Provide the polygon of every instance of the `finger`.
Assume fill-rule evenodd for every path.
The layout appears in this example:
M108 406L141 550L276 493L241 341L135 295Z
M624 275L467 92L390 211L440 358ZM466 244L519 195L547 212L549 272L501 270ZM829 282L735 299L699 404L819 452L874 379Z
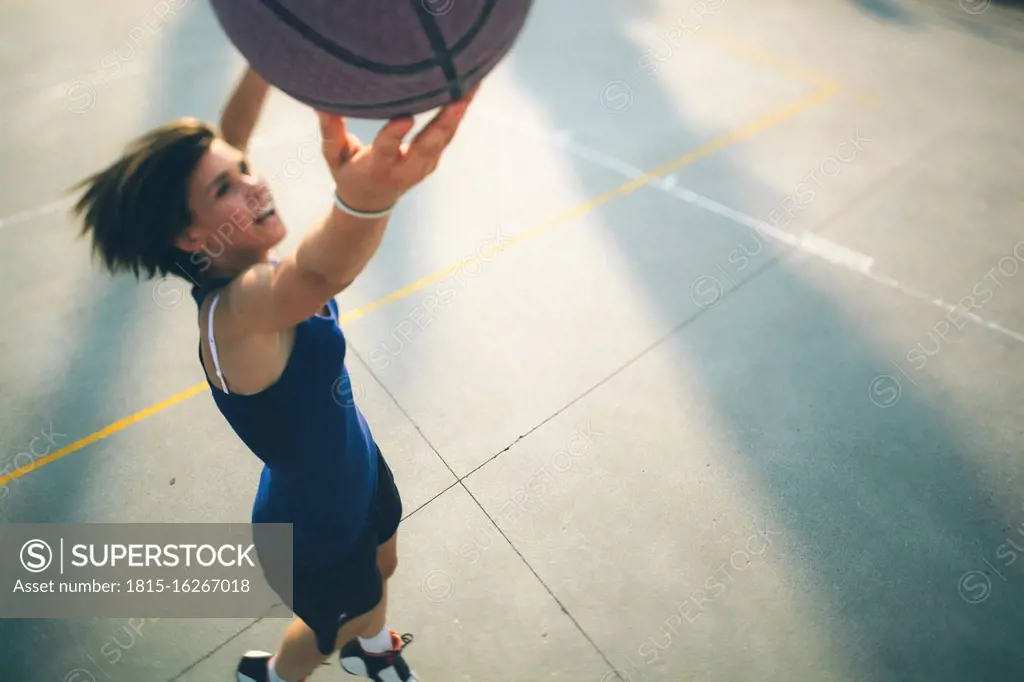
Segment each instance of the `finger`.
M414 139L410 146L408 156L409 162L428 165L441 154L454 137L469 105L471 98L463 98L444 107Z
M405 137L410 131L414 124L414 119L410 117L401 117L389 121L379 132L372 145L374 152L382 158L392 160L398 157Z
M319 111L317 113L320 120L321 138L325 151L336 152L343 146L347 145L347 131L343 117Z
M323 112L317 111L320 123L323 155L329 160L333 161L346 158L349 152L349 137L343 117Z
M465 113L476 94L478 85L463 97L445 105L420 133L416 138L430 138L439 133L449 137L453 136Z

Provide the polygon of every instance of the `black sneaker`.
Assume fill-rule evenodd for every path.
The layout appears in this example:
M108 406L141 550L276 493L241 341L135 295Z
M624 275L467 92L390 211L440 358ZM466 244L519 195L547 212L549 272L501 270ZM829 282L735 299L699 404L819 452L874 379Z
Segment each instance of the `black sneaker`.
M239 663L236 670L237 678L237 682L269 682L269 677L268 666L273 654L261 651L249 651L244 654Z
M343 647L339 653L341 667L348 673L368 678L376 682L417 682L418 678L403 659L401 652L404 647L413 641L413 636L409 634L399 636L395 631L391 631L393 646L391 650L379 654L366 652L359 643L358 639L354 639Z
M236 670L236 674L237 682L269 682L269 664L273 654L261 651L248 651L241 659ZM305 677L298 682L306 682L309 677ZM330 665L329 661L326 661L321 665L326 666Z

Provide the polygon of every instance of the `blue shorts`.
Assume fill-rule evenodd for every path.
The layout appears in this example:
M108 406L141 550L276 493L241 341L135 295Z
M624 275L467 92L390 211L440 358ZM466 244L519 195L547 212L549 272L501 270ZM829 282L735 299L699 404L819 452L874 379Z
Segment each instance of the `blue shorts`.
M379 604L383 595L383 580L377 564L377 548L392 538L397 531L403 512L401 499L391 471L378 447L378 468L376 489L370 517L349 554L338 560L313 567L293 564L290 586L276 582L273 573L265 568L276 563L272 560L265 562L261 559L268 582L285 604L315 633L319 650L324 656L335 652L338 631L346 622L370 611Z

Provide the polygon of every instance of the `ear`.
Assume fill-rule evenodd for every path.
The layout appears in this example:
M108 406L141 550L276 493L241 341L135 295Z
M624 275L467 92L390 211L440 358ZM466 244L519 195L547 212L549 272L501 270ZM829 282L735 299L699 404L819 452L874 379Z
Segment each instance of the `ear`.
M191 225L174 239L174 246L180 250L189 253L194 253L198 252L202 249L204 241L200 232L195 226Z

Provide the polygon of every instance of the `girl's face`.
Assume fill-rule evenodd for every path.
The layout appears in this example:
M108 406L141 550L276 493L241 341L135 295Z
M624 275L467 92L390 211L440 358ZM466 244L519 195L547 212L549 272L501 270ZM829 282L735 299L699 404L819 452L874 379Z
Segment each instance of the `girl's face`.
M218 138L214 140L193 174L189 194L189 203L194 221L175 242L179 249L190 253L192 262L204 271L212 264L220 270L242 269L265 258L268 252L286 237L286 229L275 209L269 189L250 167L242 152Z

